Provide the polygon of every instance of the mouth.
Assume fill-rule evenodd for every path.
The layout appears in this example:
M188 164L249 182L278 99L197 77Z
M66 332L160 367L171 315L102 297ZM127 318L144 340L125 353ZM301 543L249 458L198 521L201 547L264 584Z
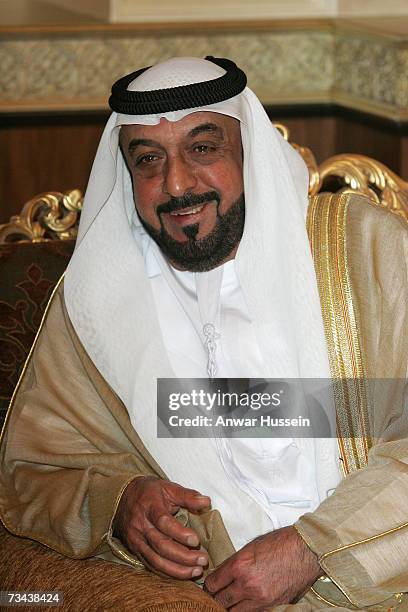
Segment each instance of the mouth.
M171 224L176 227L181 228L191 225L200 223L204 221L204 219L208 218L208 211L212 208L211 204L216 204L215 199L201 204L196 204L187 208L178 209L170 212L165 215Z
M169 214L172 216L182 216L193 215L199 213L203 209L206 204L202 204L202 205L195 206L190 208L171 212Z

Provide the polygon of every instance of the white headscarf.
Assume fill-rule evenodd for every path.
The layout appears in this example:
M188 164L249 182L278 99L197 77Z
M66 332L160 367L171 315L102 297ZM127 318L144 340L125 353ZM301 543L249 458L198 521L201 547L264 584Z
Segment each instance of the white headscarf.
M210 111L228 115L239 119L244 155L245 227L235 260L237 274L244 294L267 370L259 375L270 378L329 378L330 374L319 298L311 253L305 226L308 186L308 171L300 156L272 125L260 102L248 87L242 93L224 102L202 107L153 115L134 116L112 113L101 139L86 192L76 249L66 272L65 285L65 302L73 325L86 350L101 373L125 404L135 429L156 413L156 379L174 376L163 342L153 297L140 249L135 241L132 225L137 224L130 177L118 145L119 126L129 124L157 124L161 117L176 121L193 112ZM130 84L128 90L151 90L211 80L226 72L210 61L196 58L176 58L148 69ZM333 469L331 475L319 479L323 498L333 481ZM156 436L155 419L141 438L149 450L149 435Z
M130 410L134 389L133 358L127 358L134 353L133 341L139 345L142 335L139 316L145 315L143 328L155 324L153 307L148 317L142 303L151 300L140 254L133 238L131 224L136 222L130 177L118 147L119 126L127 124L157 124L162 116L174 122L193 112L210 111L230 115L240 120L244 158L244 182L246 209L245 228L236 258L237 272L257 328L259 340L269 366L269 377L329 377L329 368L315 274L305 226L307 203L308 172L303 160L272 125L259 101L250 89L246 88L241 94L227 101L204 107L154 115L127 115L112 113L104 131L93 166L85 197L76 250L66 273L65 298L68 311L78 335L95 363ZM226 71L209 61L196 58L176 58L153 67L141 75L129 86L129 90L159 89L217 78ZM159 342L157 324L151 339Z

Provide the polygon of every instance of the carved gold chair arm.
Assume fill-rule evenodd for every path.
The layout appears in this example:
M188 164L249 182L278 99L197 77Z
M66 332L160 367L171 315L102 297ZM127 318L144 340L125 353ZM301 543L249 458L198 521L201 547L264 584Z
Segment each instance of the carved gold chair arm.
M309 195L314 195L323 191L342 193L349 191L358 192L367 196L376 204L388 209L408 221L408 183L393 172L384 164L364 155L354 154L342 154L333 156L318 165L312 152L306 147L301 147L295 143L291 143L304 159L309 171ZM275 124L285 139L289 142L289 130L283 124Z
M408 183L402 179L382 163L364 155L352 154L344 154L331 157L319 165L320 178L323 188L332 181L340 181L340 188L337 192L358 191L366 195L377 204L390 210L408 221Z
M76 238L80 213L83 201L83 195L78 189L62 192L51 192L39 194L25 204L20 214L12 217L9 222L0 226L0 243L25 241L38 242L49 240L66 240Z
M316 160L312 152L309 148L298 145L292 142L290 143L300 154L305 162L309 172L309 195L313 195L319 192L321 183L318 166L317 165ZM279 131L281 133L285 140L289 142L289 129L284 124L274 123L274 125Z

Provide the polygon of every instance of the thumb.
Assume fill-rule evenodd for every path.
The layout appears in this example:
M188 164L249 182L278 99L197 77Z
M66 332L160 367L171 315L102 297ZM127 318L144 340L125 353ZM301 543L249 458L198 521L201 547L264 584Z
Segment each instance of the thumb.
M200 511L209 510L211 507L211 500L209 496L206 496L195 490L183 487L180 485L178 485L176 490L173 491L172 499L173 503L181 507L191 511Z

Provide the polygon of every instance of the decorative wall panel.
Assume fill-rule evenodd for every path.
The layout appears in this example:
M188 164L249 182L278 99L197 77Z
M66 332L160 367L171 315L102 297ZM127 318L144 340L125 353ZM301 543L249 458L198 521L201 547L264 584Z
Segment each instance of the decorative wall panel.
M249 84L265 104L334 102L401 121L408 120L408 37L369 34L344 24L287 22L267 22L261 27L256 23L231 27L201 25L193 36L190 27L165 26L152 30L133 27L104 26L86 29L45 29L41 32L28 29L5 31L0 39L0 111L100 109L105 109L111 85L118 77L139 67L149 65L172 56L204 56L208 54L231 57L247 72Z
M335 45L333 97L335 101L363 110L370 111L404 120L408 120L408 47L399 41L395 42L386 37L367 37L347 32L341 32L336 36Z
M1 109L65 106L69 108L93 107L101 109L105 106L112 82L120 76L137 68L155 63L173 56L204 56L209 54L233 58L247 73L250 86L268 103L277 100L297 99L298 94L316 101L326 100L333 81L333 34L328 32L262 33L258 34L242 33L218 35L148 36L114 36L41 39L8 40L0 42L0 62L3 68L0 84Z

